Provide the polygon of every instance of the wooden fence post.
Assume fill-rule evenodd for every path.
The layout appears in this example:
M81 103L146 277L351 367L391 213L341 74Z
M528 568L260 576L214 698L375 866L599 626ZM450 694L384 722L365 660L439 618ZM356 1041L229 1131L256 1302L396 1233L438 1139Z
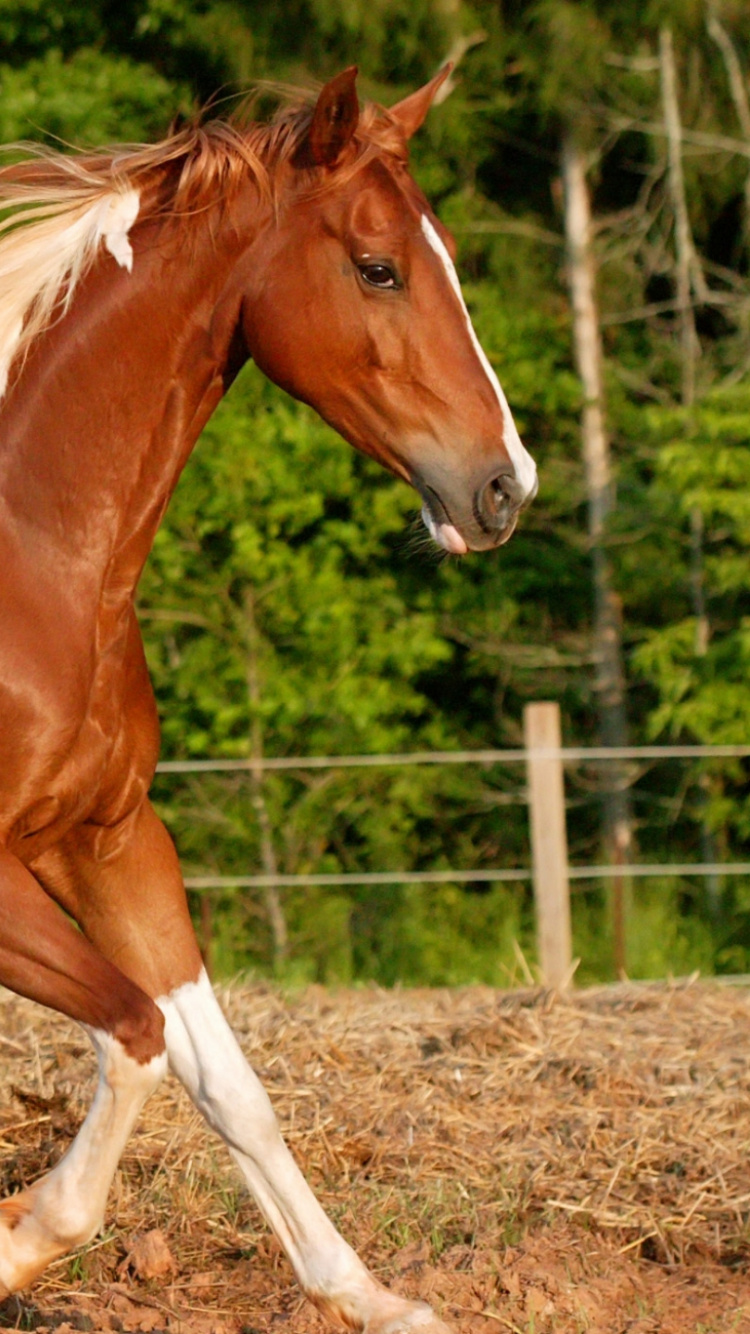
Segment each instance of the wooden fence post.
M533 878L536 912L539 959L543 985L560 988L571 981L572 951L563 768L561 758L538 752L559 750L561 745L560 709L556 702L540 702L527 705L524 710L524 730L527 759Z

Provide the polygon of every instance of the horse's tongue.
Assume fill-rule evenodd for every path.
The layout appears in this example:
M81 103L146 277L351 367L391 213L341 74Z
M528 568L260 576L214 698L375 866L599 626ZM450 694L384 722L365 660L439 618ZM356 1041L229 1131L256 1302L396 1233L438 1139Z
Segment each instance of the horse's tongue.
M466 554L468 550L466 543L456 528L450 524L442 523L437 526L436 534L439 542L447 551L453 554Z

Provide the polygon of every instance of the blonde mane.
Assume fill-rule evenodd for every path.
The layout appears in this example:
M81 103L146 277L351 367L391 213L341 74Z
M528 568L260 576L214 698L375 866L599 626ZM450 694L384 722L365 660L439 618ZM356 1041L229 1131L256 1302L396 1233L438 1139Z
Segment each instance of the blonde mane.
M67 154L28 143L7 146L6 153L26 153L25 159L0 170L0 398L5 392L11 365L24 357L35 338L69 307L78 284L104 245L122 267L132 268L132 251L127 234L136 219L156 215L188 215L232 194L250 174L263 200L274 200L274 174L281 165L296 158L305 140L312 113L313 97L295 90L269 124L249 120L247 106L231 119L190 124L152 145L128 145L87 153ZM345 169L348 176L378 151L404 156L404 137L386 110L372 104L364 107L355 137L355 149ZM308 172L310 189L321 189L341 174ZM159 186L143 195L143 186Z

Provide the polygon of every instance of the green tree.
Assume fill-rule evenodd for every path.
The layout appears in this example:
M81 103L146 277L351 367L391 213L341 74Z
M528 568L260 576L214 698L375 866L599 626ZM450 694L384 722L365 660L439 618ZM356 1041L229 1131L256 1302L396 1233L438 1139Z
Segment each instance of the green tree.
M415 501L404 487L336 440L310 411L288 400L249 369L209 425L158 536L140 593L151 667L161 707L166 754L246 756L259 747L273 755L396 751L456 746L463 732L419 684L446 669L455 652L439 627L440 599L434 563L421 564L417 577L403 544ZM266 776L263 794L279 869L294 874L323 871L426 869L455 864L470 866L500 852L497 824L482 811L486 793L472 770L443 774L425 768ZM479 896L473 922L460 894L430 889L422 916L435 925L418 952L415 933L395 926L422 892L397 890L288 894L284 905L295 958L321 975L431 976L431 958L450 934L438 904L456 924L451 951L464 961L441 965L443 981L469 973L494 979L511 957L508 930L489 936L481 923L499 916L515 922L514 898L500 889ZM164 812L176 833L187 869L247 873L261 863L261 827L247 777L176 784L162 780ZM249 957L262 964L271 958L267 923L258 924L259 901L245 895L248 931L226 928L224 965ZM256 687L249 689L249 660Z
M416 175L455 234L471 312L540 469L540 494L510 546L490 557L440 562L424 553L410 493L346 449L308 413L247 372L217 415L186 472L144 581L141 606L169 756L319 753L519 744L522 706L529 698L559 698L568 741L595 740L597 723L591 644L590 557L578 431L582 399L574 369L561 245L559 142L565 123L598 155L590 172L616 499L603 541L623 606L630 717L634 735L718 739L743 732L745 521L735 507L750 417L741 378L748 363L746 157L710 146L745 131L726 46L707 26L704 5L653 4L633 13L606 0L514 6L320 0L143 0L64 7L51 0L7 0L0 11L2 126L6 138L50 136L89 144L162 135L175 111L236 92L254 77L304 83L359 60L363 91L389 104L482 30L458 67L455 90L412 145ZM158 794L189 871L254 872L271 863L293 872L527 864L527 828L518 771L454 769L270 775L159 781ZM293 890L278 901L289 943L282 949L271 900L239 892L216 898L215 924L221 967L282 967L301 976L501 981L515 932L529 948L530 906L527 890L401 886L382 894L367 888ZM641 969L742 964L744 907L737 889L733 928L720 929L688 883L638 892L631 957ZM695 408L689 420L679 416L681 364L672 209L667 184L658 65L659 31L672 28L684 143L684 199L709 299L692 301L697 341ZM632 792L643 853L654 860L700 856L702 769L685 777L686 802L675 799L684 769L634 773ZM744 856L747 833L741 770L713 773L708 813L721 855ZM570 855L579 862L596 854L599 770L571 773ZM705 656L694 655L690 516L700 506L705 530L704 580L710 636ZM595 890L576 906L576 930L592 976L609 968L602 896ZM743 71L750 55L740 0L711 8Z

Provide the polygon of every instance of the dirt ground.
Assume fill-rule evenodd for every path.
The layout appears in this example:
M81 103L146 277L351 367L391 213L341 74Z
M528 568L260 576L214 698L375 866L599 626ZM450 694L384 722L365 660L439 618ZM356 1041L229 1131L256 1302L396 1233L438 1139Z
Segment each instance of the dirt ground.
M287 1139L329 1213L378 1275L409 1295L425 1297L460 1334L750 1334L750 997L745 990L694 981L690 985L622 986L560 997L537 991L306 991L289 997L263 986L226 991L221 997L248 1055L272 1095ZM73 1330L188 1334L321 1334L328 1327L299 1295L286 1261L246 1195L222 1145L208 1132L171 1078L149 1103L118 1171L104 1233L86 1249L53 1265L31 1290L0 1305L0 1327L71 1334ZM80 1029L6 993L0 993L0 1185L6 1194L40 1175L68 1143L90 1100L95 1066Z

